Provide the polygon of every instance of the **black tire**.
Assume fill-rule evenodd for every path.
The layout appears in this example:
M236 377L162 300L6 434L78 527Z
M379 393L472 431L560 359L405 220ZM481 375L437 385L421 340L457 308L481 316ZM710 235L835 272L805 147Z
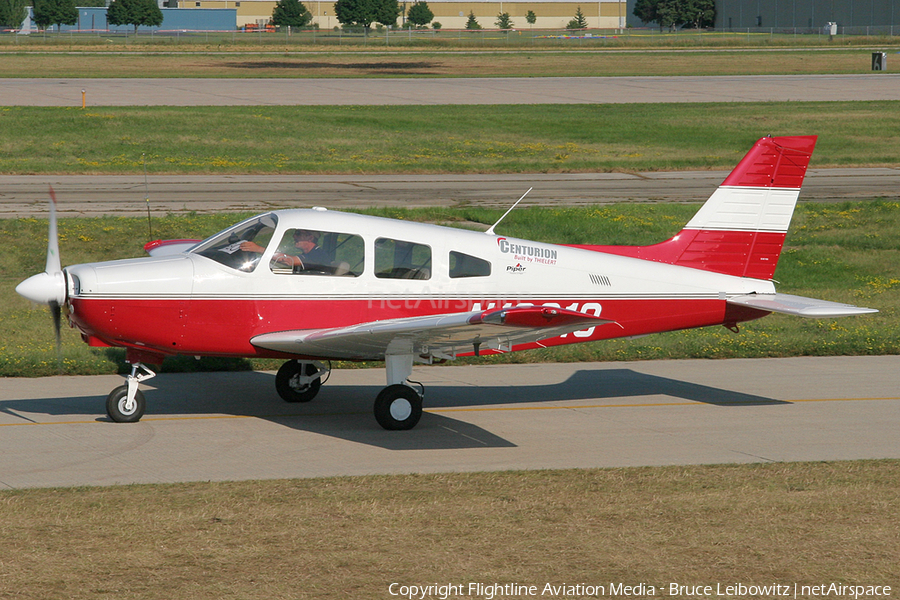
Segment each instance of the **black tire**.
M414 428L421 418L423 402L422 398L414 389L402 384L394 384L383 389L376 398L374 405L374 413L377 421L385 430L408 430Z
M126 384L116 388L108 395L106 405L107 414L113 422L126 423L138 422L144 414L146 406L146 402L144 396L140 390L136 390L135 405L132 411L125 411L125 405L127 401L128 386Z
M301 363L293 360L283 364L276 374L276 391L283 400L290 403L309 402L317 395L321 386L321 378L317 378L305 386L297 385L294 378L301 373ZM310 376L316 373L317 369L312 363L305 363L305 375Z

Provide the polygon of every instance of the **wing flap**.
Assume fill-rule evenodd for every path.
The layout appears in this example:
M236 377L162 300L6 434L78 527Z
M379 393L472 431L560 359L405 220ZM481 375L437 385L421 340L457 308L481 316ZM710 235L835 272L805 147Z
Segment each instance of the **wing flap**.
M505 309L413 317L364 323L348 327L317 330L298 330L268 333L253 337L250 342L258 347L290 354L338 359L367 360L382 360L387 354L410 354L440 358L451 358L460 353L477 352L481 349L512 350L512 346L541 340L612 322L596 316L553 307L524 306Z
M774 312L810 318L827 318L859 315L879 312L874 309L787 294L776 293L774 294L754 294L739 296L727 299L728 303L752 308L769 312Z

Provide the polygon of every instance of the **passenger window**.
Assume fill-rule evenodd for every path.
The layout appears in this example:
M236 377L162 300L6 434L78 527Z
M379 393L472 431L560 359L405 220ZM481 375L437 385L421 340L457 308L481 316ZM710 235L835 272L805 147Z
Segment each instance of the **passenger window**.
M273 272L310 275L345 276L358 277L364 270L364 242L359 235L303 229L288 229L283 237L271 259L270 266Z
M408 279L430 279L431 267L431 248L426 245L404 241L382 238L378 238L375 243L375 275L379 278Z
M449 261L449 272L450 278L482 277L491 275L491 263L485 260L459 252L451 251Z

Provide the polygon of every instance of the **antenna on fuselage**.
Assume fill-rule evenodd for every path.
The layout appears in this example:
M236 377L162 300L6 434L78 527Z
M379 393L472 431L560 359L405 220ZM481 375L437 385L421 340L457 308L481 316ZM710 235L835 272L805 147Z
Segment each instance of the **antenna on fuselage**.
M149 240L153 240L150 206L149 188L147 174L147 169L145 159L145 153L142 152L142 163L144 172L145 188L145 201L147 210L148 224Z
M527 190L514 204L514 205L503 214L498 221L491 226L485 233L489 235L494 235L494 229L528 194L532 191L533 187Z

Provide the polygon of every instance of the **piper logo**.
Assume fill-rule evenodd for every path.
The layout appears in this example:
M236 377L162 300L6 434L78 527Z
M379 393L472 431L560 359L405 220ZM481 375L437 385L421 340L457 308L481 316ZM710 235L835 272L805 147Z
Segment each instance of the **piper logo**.
M526 267L519 263L514 266L507 266L506 273L520 274L525 272Z

